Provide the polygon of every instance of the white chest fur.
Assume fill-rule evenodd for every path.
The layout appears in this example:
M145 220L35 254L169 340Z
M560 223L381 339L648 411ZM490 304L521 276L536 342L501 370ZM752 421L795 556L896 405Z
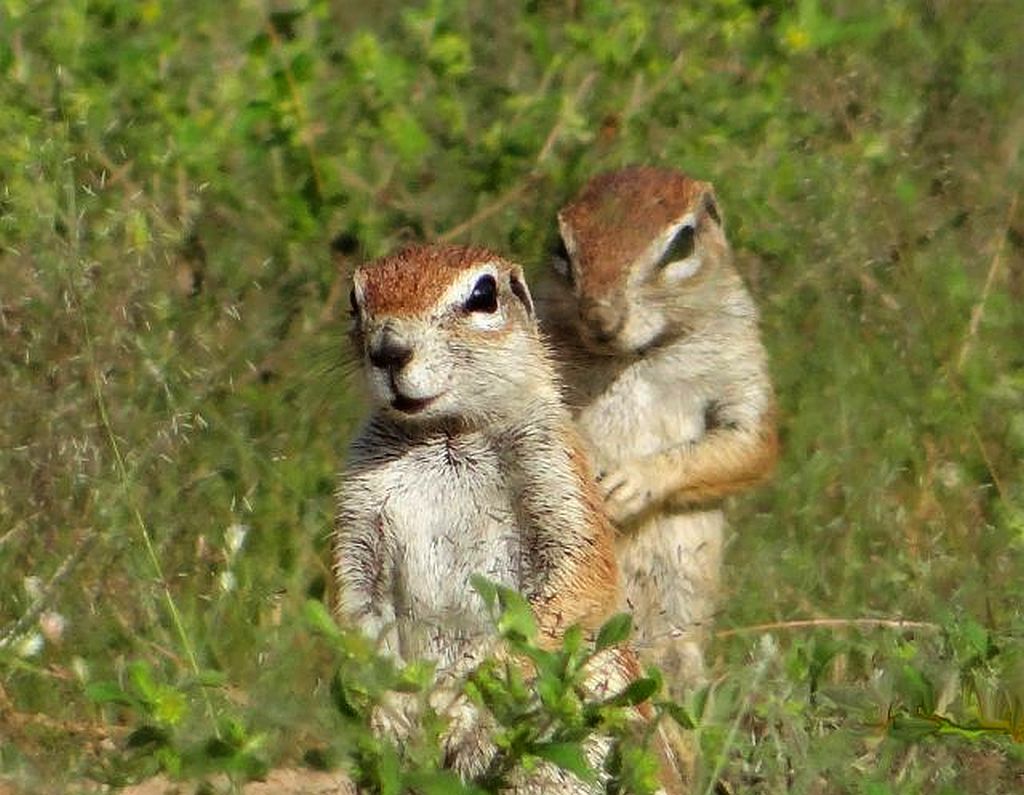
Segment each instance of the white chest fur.
M666 378L661 369L673 367L671 361L655 362L641 361L625 369L599 394L579 411L577 419L581 430L591 446L598 468L612 467L628 460L651 455L700 438L704 433L709 390L703 388L703 379L698 375L689 379L676 372L673 378Z
M403 457L389 462L379 473L387 496L380 510L380 525L385 536L394 612L398 621L400 654L405 657L429 656L445 664L458 654L459 647L485 629L487 623L482 604L470 585L470 575L479 574L513 587L520 587L520 533L497 456L481 437L461 436L454 439L446 437L429 440L410 449Z

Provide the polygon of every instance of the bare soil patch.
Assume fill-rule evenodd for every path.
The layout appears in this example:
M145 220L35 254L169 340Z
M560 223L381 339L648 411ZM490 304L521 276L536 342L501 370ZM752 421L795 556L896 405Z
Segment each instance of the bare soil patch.
M357 789L343 773L284 768L271 771L264 780L246 783L241 790L244 795L355 795ZM121 795L195 795L200 785L196 782L173 782L162 775L121 790ZM219 777L206 783L217 793L233 792L230 782L225 778ZM1 788L0 795L7 795Z

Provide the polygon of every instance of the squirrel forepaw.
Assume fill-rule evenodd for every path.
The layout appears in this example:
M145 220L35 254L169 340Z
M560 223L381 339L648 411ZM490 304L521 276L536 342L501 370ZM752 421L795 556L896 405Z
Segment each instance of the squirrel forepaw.
M600 473L597 480L605 499L605 506L609 516L613 522L619 523L637 514L649 504L653 496L650 485L639 471L618 469Z
M414 694L388 691L381 702L372 710L370 722L373 732L380 737L386 737L397 743L402 744L412 735L414 725L419 721L420 706L418 696Z
M442 713L450 721L441 740L445 755L445 766L455 770L462 778L475 778L486 770L497 749L491 739L496 729L494 722L489 714L475 705L462 694L454 702L450 702Z

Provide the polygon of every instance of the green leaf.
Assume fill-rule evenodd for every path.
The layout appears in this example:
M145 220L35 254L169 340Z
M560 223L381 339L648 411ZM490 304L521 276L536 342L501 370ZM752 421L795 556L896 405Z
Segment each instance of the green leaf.
M628 639L632 630L632 616L627 613L618 613L604 623L600 630L595 643L595 650L600 651L611 646L621 643Z
M87 698L97 704L110 703L132 706L136 704L135 699L123 690L116 681L101 681L86 685L85 694Z
M929 713L934 712L936 703L935 686L926 674L906 663L901 669L898 676L898 691L908 703L914 712Z
M939 723L932 718L911 715L893 716L889 732L891 736L908 741L918 741L928 736L937 734L940 728Z
M647 700L658 691L658 683L656 679L645 677L633 681L620 693L605 702L607 704L617 706L631 706L639 704Z
M185 761L179 751L170 746L163 746L155 749L153 755L158 764L158 768L164 771L173 779L179 778L185 765Z
M397 107L381 112L381 128L386 138L403 161L412 162L423 155L430 145L431 140L416 117L408 109Z
M562 647L568 654L573 655L581 648L583 639L583 631L581 625L575 624L565 631L563 638Z
M336 641L341 640L342 635L341 631L323 603L318 600L311 599L306 601L303 612L305 620L312 630L321 634L331 640Z
M469 42L459 35L452 33L440 34L430 45L427 54L428 59L432 64L436 64L444 75L453 78L463 76L469 73L472 67L472 57Z
M153 749L169 745L170 737L167 731L160 727L149 724L144 724L130 733L126 740L126 744L128 748L148 748Z
M153 717L161 723L173 727L180 723L186 714L188 703L184 694L170 686L160 686L153 701Z
M563 670L563 655L555 651L549 651L536 646L525 644L515 650L525 656L533 663L539 676L546 675L561 677Z
M224 742L228 744L232 747L237 747L244 743L247 735L246 729L243 723L235 717L228 715L218 722L219 733Z
M224 685L227 681L227 677L224 672L211 669L204 669L197 674L196 678L196 682L203 687L219 687Z
M497 626L499 633L504 637L527 640L535 637L537 633L537 628L532 608L523 596L511 589L497 585L498 600L502 611Z
M308 82L313 76L315 63L313 57L307 52L300 52L291 60L290 69L293 77L296 82L301 83Z
M655 704L658 710L667 714L681 727L685 729L691 730L696 728L696 724L685 708L681 705L675 702L669 701L662 701Z
M706 685L699 688L692 693L690 699L690 708L689 713L695 721L699 722L703 718L705 711L710 691L710 686Z
M140 661L134 661L128 665L128 674L134 688L148 705L153 705L156 701L158 697L158 689L153 679L152 674L147 663Z
M408 788L422 795L487 795L486 791L464 782L453 772L449 770L426 772L415 772L405 775L404 781Z
M553 763L562 768L571 772L586 783L594 783L597 779L596 774L586 759L582 746L578 743L550 743L536 746L530 750L536 756Z
M256 58L264 58L271 46L271 38L267 33L263 32L253 37L249 42L247 48L250 55Z
M299 8L297 9L288 9L271 11L268 16L268 22L276 34L286 40L291 40L297 36L297 25L306 12L305 9Z
M463 694L473 703L479 705L484 705L484 695L478 683L471 678L463 684Z
M400 692L421 692L430 686L434 680L435 662L426 660L415 660L403 667L400 672L394 689Z
M338 712L349 718L361 719L365 713L364 699L357 699L358 693L353 693L346 683L340 671L332 678L330 692L333 703Z
M632 793L636 795L654 795L654 793L663 791L659 785L659 770L661 766L655 754L648 748L625 743L618 747L618 759L611 759L612 764L617 770L609 769L620 788L616 791Z
M377 761L377 770L381 795L398 795L401 791L401 771L398 753L392 745L385 744Z
M654 665L645 667L645 676L654 680L657 684L657 692L661 692L664 688L665 678L663 672L659 667Z
M549 709L555 709L560 702L565 691L565 686L563 682L555 676L549 675L540 675L536 681L536 690L543 704Z
M489 611L493 611L497 602L497 585L485 577L478 574L471 574L470 579L471 587L480 595Z

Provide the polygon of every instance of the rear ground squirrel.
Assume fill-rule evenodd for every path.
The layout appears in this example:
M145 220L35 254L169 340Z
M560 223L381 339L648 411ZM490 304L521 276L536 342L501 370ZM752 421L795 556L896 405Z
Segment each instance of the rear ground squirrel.
M560 237L553 264L559 275L550 277L538 302L542 323L564 355L569 401L591 452L610 515L620 529L616 552L629 607L634 611L641 650L678 677L677 690L702 676L702 645L712 618L719 584L724 522L717 500L766 479L773 467L777 451L773 395L759 333L757 309L734 266L713 187L672 170L633 167L595 177L558 215Z

